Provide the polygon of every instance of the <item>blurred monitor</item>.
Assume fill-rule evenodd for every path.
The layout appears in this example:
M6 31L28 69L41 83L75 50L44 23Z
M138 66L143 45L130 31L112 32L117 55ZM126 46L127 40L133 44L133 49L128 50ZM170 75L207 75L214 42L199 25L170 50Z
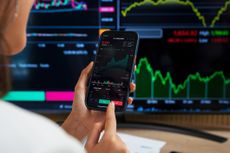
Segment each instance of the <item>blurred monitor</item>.
M106 30L117 30L134 31L138 32L141 38L137 60L137 68L133 76L133 80L137 86L136 92L132 95L134 98L134 103L128 106L127 111L132 112L169 113L230 113L230 2L226 0L203 0L199 1L189 0L78 0L36 0L31 11L27 32L28 42L26 47L23 52L12 58L11 64L7 65L11 70L11 76L13 88L3 99L30 110L41 111L70 111L71 105L74 94L74 87L77 81L81 71L90 61L94 60L97 49L97 43L100 33Z

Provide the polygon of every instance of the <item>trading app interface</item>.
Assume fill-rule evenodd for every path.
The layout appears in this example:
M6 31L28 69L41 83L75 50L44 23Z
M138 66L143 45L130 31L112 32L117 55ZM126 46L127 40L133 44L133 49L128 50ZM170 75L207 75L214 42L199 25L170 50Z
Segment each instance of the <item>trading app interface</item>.
M107 106L112 101L118 109L122 110L126 102L127 104L127 99L132 68L133 66L133 62L135 54L136 44L137 38L131 37L127 34L119 35L114 35L104 34L101 40L96 58L94 69L91 80L89 90L88 105L92 107L103 108Z

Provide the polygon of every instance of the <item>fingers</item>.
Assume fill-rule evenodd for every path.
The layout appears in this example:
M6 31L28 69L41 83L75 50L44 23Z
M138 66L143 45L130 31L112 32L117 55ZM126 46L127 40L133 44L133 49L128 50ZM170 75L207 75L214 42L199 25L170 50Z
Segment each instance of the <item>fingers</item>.
M130 92L133 93L136 89L136 84L134 83L130 83ZM129 97L128 100L128 104L132 104L133 100L133 98ZM136 64L134 67L134 71L136 71ZM136 56L135 58L135 63L136 61Z
M112 102L108 105L106 113L105 128L105 134L103 135L110 137L116 135L116 121L115 110L115 106L113 102Z
M93 127L93 128L89 135L85 146L87 150L91 150L98 142L100 137L100 134L102 130L102 126L99 124L95 124Z
M130 83L130 91L131 93L135 91L136 90L136 86L135 83ZM134 67L134 73L136 70L136 64Z
M93 62L90 62L86 68L82 70L80 77L76 86L82 88L86 88L88 79L89 79L89 77L93 67Z
M132 104L133 100L133 98L129 97L128 100L128 104Z
M135 91L136 89L136 85L134 83L130 83L130 91L131 93Z

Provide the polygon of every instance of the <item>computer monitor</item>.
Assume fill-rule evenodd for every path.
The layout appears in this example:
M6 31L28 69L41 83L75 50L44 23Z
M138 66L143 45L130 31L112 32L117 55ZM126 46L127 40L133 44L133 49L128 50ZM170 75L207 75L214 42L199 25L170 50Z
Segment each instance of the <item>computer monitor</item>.
M189 113L230 113L230 59L230 2L225 0L218 1L169 0L67 0L36 0L32 8L29 21L27 33L28 41L27 46L23 52L13 57L10 66L13 89L6 95L4 99L27 109L42 111L70 111L74 92L74 87L77 81L81 71L90 61L94 60L97 48L97 43L100 33L106 30L116 30L135 31L139 33L141 39L137 59L137 68L133 77L133 81L137 83L137 91L133 94L134 100L133 104L128 106L127 111L131 112L172 113L178 112Z

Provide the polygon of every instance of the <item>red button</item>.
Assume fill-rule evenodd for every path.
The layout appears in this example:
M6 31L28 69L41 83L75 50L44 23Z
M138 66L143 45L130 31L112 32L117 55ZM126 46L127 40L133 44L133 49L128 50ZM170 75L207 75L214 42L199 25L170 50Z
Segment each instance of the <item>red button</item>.
M123 106L123 102L121 101L110 101L112 102L116 105L114 106Z

